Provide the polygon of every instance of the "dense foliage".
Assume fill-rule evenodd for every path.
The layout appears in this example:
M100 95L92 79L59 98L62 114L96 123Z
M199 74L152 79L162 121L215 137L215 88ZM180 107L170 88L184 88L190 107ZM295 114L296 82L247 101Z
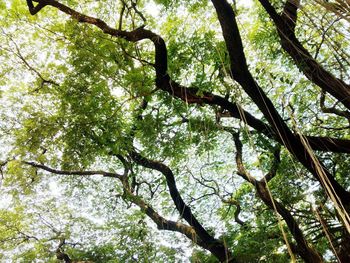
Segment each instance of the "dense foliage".
M316 262L350 262L350 133L350 64L349 5L347 0L326 1L320 0L272 0L238 1L217 0L206 1L158 0L83 1L69 0L0 0L0 101L1 167L0 242L0 262Z

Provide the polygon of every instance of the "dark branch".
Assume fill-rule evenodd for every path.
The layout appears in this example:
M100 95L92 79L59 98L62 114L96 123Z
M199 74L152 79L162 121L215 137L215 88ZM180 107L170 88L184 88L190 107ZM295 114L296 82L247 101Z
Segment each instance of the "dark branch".
M165 176L168 188L172 199L177 209L180 214L193 228L199 237L202 241L207 246L209 251L210 251L223 262L233 262L235 261L232 257L227 247L220 241L214 238L202 225L193 214L190 208L186 205L179 192L176 185L175 178L171 169L163 163L145 158L135 151L131 153L131 158L138 164L151 169L156 170L160 172Z
M324 91L321 92L320 103L320 107L322 111L322 112L326 113L330 113L343 117L347 118L347 119L350 123L350 112L348 111L342 111L336 108L336 105L335 105L332 107L326 107L325 102L326 95Z
M62 260L66 263L71 263L72 261L69 256L68 254L63 251L63 247L65 244L65 240L63 237L60 241L59 245L56 251L56 257L58 260Z
M62 175L79 175L84 176L101 175L105 177L119 178L120 179L124 176L116 173L101 171L69 171L54 169L42 164L39 164L34 162L30 162L24 161L23 163L31 166L37 168L47 171L51 173Z
M282 18L285 22L290 28L290 29L294 31L296 25L297 19L297 11L300 5L300 0L287 0L284 6L283 12L281 16Z
M239 215L241 211L241 207L240 203L236 200L232 199L222 199L223 203L236 206L236 211L235 209L234 216L235 222L242 226L242 227L246 227L248 225L247 222L242 221L239 217Z
M290 231L297 243L297 250L301 257L307 262L313 263L318 262L323 262L322 257L309 245L302 232L298 224L288 209L284 207L282 203L279 202L273 198L265 180L258 181L252 176L246 170L243 163L242 155L242 144L239 138L238 134L234 136L234 141L236 148L236 162L238 173L241 177L254 186L259 197L270 209L279 213L285 221ZM271 171L272 175L270 177L275 173L276 167L275 167L279 162L279 157L276 156L277 161L272 166ZM275 155L279 154L276 150Z
M36 6L35 7L32 0L27 0L27 4L31 15L34 15L38 13L41 9L47 5L49 1L42 0L34 1L39 3Z
M273 162L273 163L269 171L264 177L261 181L268 182L273 178L274 178L277 172L277 170L281 161L280 158L280 147L278 147L274 150L273 155L274 157Z
M288 150L320 183L326 192L328 196L332 197L332 201L336 203L341 203L346 206L345 210L349 212L350 207L345 204L350 204L350 193L341 185L336 181L334 177L314 154L308 142L303 137L295 136L288 126L280 115L272 102L267 96L262 88L256 82L249 70L246 61L243 48L242 41L236 20L236 17L231 7L226 0L211 0L214 6L222 29L223 35L230 58L231 68L231 77L240 84L245 91L258 107L271 126L274 133ZM286 26L282 19L278 16L279 20ZM339 199L333 198L336 195ZM262 2L266 0L259 0ZM350 95L350 88L348 90Z
M280 38L282 47L291 57L295 63L308 79L333 96L348 109L350 109L350 85L346 83L342 80L334 76L326 70L315 60L313 58L309 52L301 43L297 38L294 31L295 27L291 22L296 21L297 10L297 5L293 7L293 6L288 0L284 10L287 13L280 16L271 4L269 0L259 0L259 1L275 24Z

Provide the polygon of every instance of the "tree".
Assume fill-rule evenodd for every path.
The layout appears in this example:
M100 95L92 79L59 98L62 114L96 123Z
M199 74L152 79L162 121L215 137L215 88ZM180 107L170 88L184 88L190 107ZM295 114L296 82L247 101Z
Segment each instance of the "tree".
M2 12L1 59L2 88L1 129L3 143L1 171L3 176L1 190L5 201L0 211L1 247L2 257L26 262L38 260L71 262L84 260L90 262L170 262L190 260L194 262L286 262L290 257L292 261L321 262L331 260L350 261L350 198L348 173L350 148L349 127L350 120L349 57L347 18L336 6L347 6L342 1L326 4L317 0L303 3L297 0L276 1L260 0L245 6L239 1L214 0L210 1L86 1L26 0L0 3Z

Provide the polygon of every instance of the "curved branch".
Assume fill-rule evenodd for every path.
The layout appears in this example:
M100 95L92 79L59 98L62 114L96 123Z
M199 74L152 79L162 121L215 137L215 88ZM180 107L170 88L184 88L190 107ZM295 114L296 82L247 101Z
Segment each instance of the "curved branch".
M277 147L273 152L274 157L273 162L269 171L264 177L261 181L268 182L275 177L279 166L281 161L280 156L280 152L281 148L279 147Z
M140 198L129 191L128 194L128 199L133 203L141 208L154 223L156 223L158 230L166 230L176 232L183 234L188 238L201 247L212 252L213 250L213 244L202 240L193 227L179 222L168 220L163 217L158 213L149 205ZM230 263L238 262L234 258L228 259L229 254L226 254L224 258L219 258L221 262Z
M65 244L65 239L63 238L59 240L61 241L60 242L57 249L56 250L56 257L58 260L62 260L66 263L72 263L72 261L68 254L64 252L63 247Z
M163 163L145 158L135 151L132 151L130 155L133 160L138 164L151 169L156 170L160 172L165 176L168 188L173 201L177 209L183 218L192 226L199 237L208 248L206 248L214 254L220 261L225 262L235 262L230 252L224 243L218 240L213 237L202 225L193 214L190 208L186 205L179 192L177 188L175 178L171 169Z
M330 113L347 118L350 124L350 112L348 111L343 111L336 108L336 104L332 107L326 107L325 103L326 95L324 91L321 91L320 102L320 107L322 111L322 112L326 113Z
M278 212L282 217L285 221L292 235L297 243L297 250L301 257L307 262L313 263L318 262L323 262L322 257L310 246L305 238L303 233L298 224L288 209L284 207L282 203L279 202L272 197L267 185L265 178L259 181L254 178L245 168L243 163L242 154L242 144L237 133L233 137L237 152L236 153L236 162L239 175L248 182L252 184L255 188L258 195L263 202L272 210ZM279 160L276 160L274 164L272 165L270 173L274 173L276 169L276 163L278 166ZM280 158L276 156L275 158Z
M236 206L236 211L235 209L234 216L235 222L242 226L243 227L245 227L249 224L239 219L239 215L241 211L241 207L240 202L232 198L227 199L221 196L220 193L218 183L214 180L207 180L203 177L201 172L201 179L200 179L195 176L189 171L188 171L191 175L194 180L199 184L204 187L212 190L212 193L209 195L216 195L223 203L231 206L232 205ZM216 185L215 186L211 186L204 182L202 181L212 182Z
M235 222L242 226L243 227L245 227L249 224L246 222L242 221L239 217L239 215L241 211L241 207L240 203L236 200L232 199L222 199L222 201L223 203L236 206L236 211L235 209L234 216Z
M188 237L191 240L200 246L206 249L208 248L205 245L198 236L195 231L193 227L187 225L182 223L169 220L168 220L163 217L150 206L139 197L133 194L132 192L128 191L128 195L127 199L131 201L133 203L141 208L154 223L156 223L158 229L161 230L165 230L177 232L181 233Z
M283 12L281 16L282 18L283 19L290 29L294 31L296 25L297 19L297 11L300 5L300 0L287 0L284 6Z
M47 1L43 0L39 1L34 1L39 3L36 6L35 7L32 0L26 0L27 2L28 7L31 15L34 15L38 13L41 9L47 5Z
M215 240L214 244L209 242L203 241L199 235L196 232L194 228L185 224L165 219L149 205L138 196L134 194L131 190L129 186L125 181L124 176L117 174L108 172L100 171L71 171L59 170L51 168L45 165L39 164L32 162L28 162L24 161L24 163L33 167L37 168L42 169L49 172L54 174L67 175L77 175L81 176L90 175L102 175L107 177L111 177L119 179L122 183L125 194L122 197L125 199L130 201L134 204L141 208L146 214L157 226L158 230L165 230L177 232L183 234L195 243L205 249L212 251L216 249L216 243L220 241ZM68 260L68 255L64 253L61 249L62 245L57 250L57 258L61 260ZM226 258L221 261L229 262L233 263L234 261Z

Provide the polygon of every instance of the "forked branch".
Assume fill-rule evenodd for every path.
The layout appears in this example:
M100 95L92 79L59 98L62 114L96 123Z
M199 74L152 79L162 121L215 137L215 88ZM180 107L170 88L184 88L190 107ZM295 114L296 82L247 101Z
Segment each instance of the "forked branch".
M31 15L34 15L38 13L41 9L47 5L49 1L45 0L37 0L35 1L31 0L27 0L27 4ZM33 3L33 2L37 2L37 4L35 7Z

